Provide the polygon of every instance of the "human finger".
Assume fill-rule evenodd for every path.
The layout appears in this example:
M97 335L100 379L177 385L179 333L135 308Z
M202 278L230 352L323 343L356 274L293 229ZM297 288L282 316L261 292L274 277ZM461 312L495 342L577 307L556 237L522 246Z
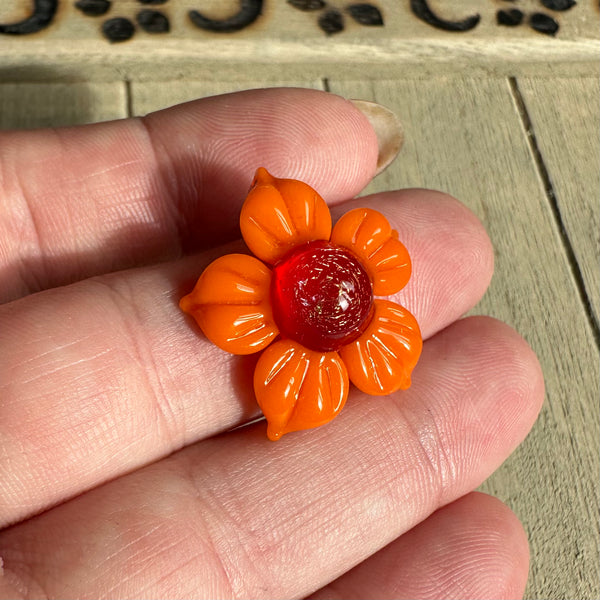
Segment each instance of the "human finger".
M213 346L179 310L177 303L214 254L156 267L119 273L48 291L0 307L0 523L12 522L127 471L165 455L189 443L241 424L259 413L252 392L252 375L256 357L234 357ZM425 337L442 328L471 308L484 292L492 271L491 246L479 221L458 202L442 194L414 191L348 202L347 208L365 204L385 213L406 243L413 258L414 276L398 300L416 315Z
M0 286L0 301L7 301L33 292L102 273L171 258L233 239L238 235L236 218L256 167L267 166L273 173L306 181L332 203L354 196L368 183L375 171L378 151L377 138L368 120L353 104L337 96L314 90L282 88L250 91L207 98L134 119L52 130L0 132Z
M473 492L439 509L418 525L348 572L310 596L307 600L349 600L366 598L438 600L442 598L514 600L523 596L528 575L529 551L527 539L521 523L508 507L495 498L481 493Z
M504 461L530 429L540 408L544 389L539 366L527 344L510 327L483 317L460 320L427 341L411 389L378 399L354 390L343 413L326 427L289 436L274 444L265 439L263 425L256 424L203 441L150 466L120 478L0 534L0 546L5 570L23 587L45 597L152 597L267 598L300 597L314 592L376 553L440 508L474 489Z
M235 426L257 415L258 410L250 389L255 358L232 357L213 346L186 320L176 305L185 288L215 254L151 268L119 273L44 292L0 307L0 450L0 523L12 522L179 448L191 442ZM349 202L347 208L366 203L386 213L413 255L415 274L403 297L398 297L418 318L425 337L438 330L468 310L484 292L492 271L491 247L481 224L459 203L442 194L414 191ZM445 265L452 277L440 277Z

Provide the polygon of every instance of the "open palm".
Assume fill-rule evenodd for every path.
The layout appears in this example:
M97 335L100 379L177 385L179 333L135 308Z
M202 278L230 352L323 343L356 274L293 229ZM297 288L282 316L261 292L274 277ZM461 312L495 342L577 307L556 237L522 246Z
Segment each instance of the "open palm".
M72 129L0 133L0 528L0 596L4 598L284 598L385 598L518 597L524 592L528 563L527 541L517 519L500 501L472 491L501 464L526 435L540 408L544 387L536 358L517 333L491 318L460 318L484 293L493 271L493 249L479 221L457 201L436 191L408 190L349 200L369 182L377 166L377 139L366 118L348 101L319 91L282 89L253 91L206 99L136 119ZM252 391L253 358L228 355L209 343L178 308L178 302L211 259L240 247L236 220L252 174L261 164L280 177L300 179L317 189L332 207L334 218L353 207L370 206L384 213L412 254L413 278L396 299L418 318L426 343L410 390L377 399L353 389L342 414L323 428L290 434L275 444L266 438L264 422L234 429L259 415Z

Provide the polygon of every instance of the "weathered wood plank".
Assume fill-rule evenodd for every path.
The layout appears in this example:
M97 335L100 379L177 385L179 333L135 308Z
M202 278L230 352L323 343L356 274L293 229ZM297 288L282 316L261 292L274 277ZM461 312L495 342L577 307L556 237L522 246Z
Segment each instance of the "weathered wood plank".
M56 84L32 83L0 84L0 129L19 128L32 128L52 126L74 125L126 117L126 101L125 84L106 82L100 83Z
M519 514L529 532L532 549L531 577L527 595L531 598L597 598L600 594L597 577L598 469L598 352L577 298L574 281L538 171L533 162L522 123L507 83L501 80L436 79L431 81L346 82L330 79L331 90L352 97L378 100L396 110L404 124L406 141L399 160L373 183L369 190L414 186L436 187L453 193L477 212L490 231L496 250L496 274L490 291L477 310L510 321L530 342L540 357L547 379L547 401L536 427L524 444L482 488L501 497ZM556 131L543 130L549 110L576 161L581 135L597 135L597 125L582 134L575 113L589 111L594 99L587 84L580 90L575 79L564 82L565 87L574 84L572 115L563 115L561 98L569 91L538 96L544 85L537 80L529 84L519 81L570 238L587 281L592 281L583 266L589 253L579 249L590 229L581 234L582 219L597 201L597 194L581 193L582 209L572 207L569 194L576 194L564 157L551 157L557 146ZM116 83L113 88L46 86L29 87L0 85L0 126L34 126L63 124L125 116L124 84ZM245 83L171 82L167 84L131 84L133 112L139 114L196 97L267 83L256 79ZM102 98L103 89L110 89L119 102ZM577 164L575 173L587 178L588 171ZM583 142L583 148L594 149L593 142ZM583 107L576 102L583 93ZM538 100L551 106L537 107ZM590 178L583 186L595 185Z
M227 79L281 78L282 70L291 78L308 79L321 76L371 78L413 75L419 77L465 70L496 74L576 72L595 74L600 48L597 32L599 21L597 2L579 2L566 12L547 10L536 0L522 0L517 7L487 0L462 0L458 2L428 1L438 20L415 7L423 2L371 0L371 15L352 13L349 2L324 2L322 8L313 11L299 10L298 5L282 0L254 0L245 3L249 10L240 11L240 0L168 0L162 5L142 6L135 0L114 1L106 14L94 17L83 14L72 0L50 0L43 5L57 7L37 33L18 23L32 13L32 0L3 0L0 7L0 79L105 79L154 80L158 78ZM522 22L515 26L499 25L497 13L502 10L521 10ZM189 16L195 10L216 21L211 24ZM141 10L151 10L159 16L153 20L139 19ZM110 43L104 33L112 29L123 41ZM534 14L540 15L536 32ZM117 28L113 19L121 19Z
M600 79L594 78L549 79L529 78L519 79L518 86L526 105L541 158L547 168L556 203L585 284L586 290L596 321L600 320L600 205L598 201L600 194Z
M132 114L136 116L142 115L177 104L208 96L223 94L254 88L275 87L310 87L316 89L323 89L323 80L316 79L303 82L299 80L293 81L285 78L285 80L249 81L245 82L227 81L170 81L162 86L145 82L132 82L130 86Z
M481 488L505 500L524 522L531 544L531 570L527 598L599 598L600 592L597 576L598 554L598 510L597 477L599 469L598 350L576 292L575 285L553 216L529 149L521 119L513 103L510 87L506 80L463 80L450 78L427 81L355 82L330 81L331 89L348 97L376 100L395 110L404 124L405 144L398 160L371 185L368 191L402 187L431 187L449 192L462 200L478 214L490 233L496 252L496 270L492 285L475 312L490 314L512 324L528 340L539 356L546 377L547 400L533 431L508 461Z

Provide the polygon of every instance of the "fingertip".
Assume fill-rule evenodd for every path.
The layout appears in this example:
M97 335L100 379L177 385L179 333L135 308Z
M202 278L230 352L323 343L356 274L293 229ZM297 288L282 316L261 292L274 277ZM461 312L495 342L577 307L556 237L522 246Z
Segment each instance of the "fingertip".
M509 599L522 598L527 583L530 559L528 538L522 523L513 511L499 499L481 492L472 492L440 511L447 511L446 518L459 525L455 534L460 537L460 547L469 550L465 555L465 566L471 569L472 574L470 578L471 593L466 596L476 598L502 598Z
M436 283L430 296L418 298L418 288L408 287L405 293L409 295L408 304L426 304L420 308L426 313L438 313L441 307L448 304L463 307L463 313L479 302L489 287L494 271L494 249L486 228L476 214L459 200L448 194L439 191L423 189L408 189L401 192L401 200L409 205L404 211L410 213L406 227L410 236L415 236L414 245L419 251L412 269L422 277ZM444 261L440 260L440 252L444 252ZM408 236L406 244L412 243Z
M489 317L467 317L457 321L434 336L424 346L422 358L415 370L413 387L403 402L413 422L411 427L420 446L424 435L430 444L431 424L433 420L437 452L445 459L440 463L437 458L430 473L430 483L439 488L440 477L442 504L469 490L474 489L501 465L530 431L538 415L543 399L543 380L537 358L525 340L506 324ZM436 381L435 393L432 397L428 381Z
M542 406L544 395L543 375L537 357L527 342L510 326L494 318L485 316L474 316L461 319L434 337L435 344L430 344L427 349L443 360L451 355L456 357L453 371L446 374L446 385L451 386L459 380L476 389L477 393L469 403L458 404L452 428L463 432L455 438L459 441L454 447L455 465L462 465L461 474L457 479L472 490L505 461L507 457L525 438L533 427Z
M523 596L527 580L529 563L529 548L526 534L519 520L509 508L497 499L482 493L472 492L439 509L425 520L356 567L310 596L310 600L324 600L328 598L417 598L434 600L444 598L514 600Z
M502 415L507 418L505 433L513 432L515 436L514 445L520 443L532 426L540 411L543 404L545 389L543 372L538 357L528 342L512 327L504 322L490 316L472 316L457 322L458 327L465 327L477 333L474 339L471 356L474 369L484 369L490 373L489 382L505 392L499 396L502 401Z

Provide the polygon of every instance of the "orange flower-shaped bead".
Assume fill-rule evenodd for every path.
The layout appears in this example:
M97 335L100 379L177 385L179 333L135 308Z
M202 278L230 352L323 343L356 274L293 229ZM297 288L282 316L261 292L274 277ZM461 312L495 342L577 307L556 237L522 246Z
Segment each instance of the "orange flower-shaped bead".
M318 193L305 183L272 177L264 168L259 168L241 211L240 224L243 237L255 257L241 254L226 255L216 260L205 269L192 292L180 300L181 309L193 316L207 337L220 348L235 354L248 354L263 351L255 368L254 387L257 401L268 422L267 436L274 441L289 432L324 425L340 413L348 397L350 381L367 394L384 395L410 387L411 373L419 358L422 347L421 334L415 318L403 307L393 302L375 297L393 294L405 286L412 274L409 254L383 215L371 209L355 209L344 215L333 228L328 207Z

